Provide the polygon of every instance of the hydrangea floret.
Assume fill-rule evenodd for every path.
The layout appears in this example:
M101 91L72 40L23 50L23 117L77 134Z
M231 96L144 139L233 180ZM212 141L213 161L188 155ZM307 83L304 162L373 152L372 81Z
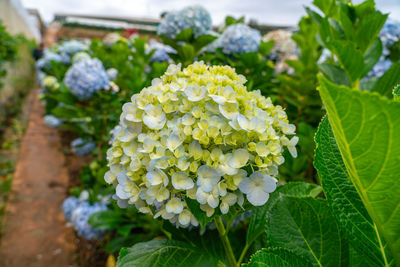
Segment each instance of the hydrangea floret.
M70 67L66 73L64 80L65 84L72 93L81 100L86 100L91 98L95 92L100 90L109 88L109 79L101 61L96 58L92 59L88 58L80 61L74 64Z
M236 74L233 68L226 66L208 66L201 62L196 62L182 70L180 65L170 65L163 76L153 80L151 86L132 96L131 102L124 104L119 126L114 129L112 143L107 153L108 162L110 169L105 175L105 181L116 186L116 197L120 206L135 205L142 213L153 213L154 217L162 217L182 227L199 225L188 207L186 200L191 199L197 201L204 212L210 217L217 211L225 215L234 204L242 205L246 197L251 204L257 206L264 204L276 187L278 168L284 161L282 154L286 146L293 157L297 156L295 147L298 139L295 135L295 126L290 124L283 108L272 104L271 99L261 95L260 91L247 91L244 76Z
M44 117L44 123L48 126L52 128L56 128L63 124L63 121L53 115L47 115L45 116Z
M76 54L76 53L84 51L88 49L88 46L80 41L76 40L72 40L64 42L62 44L58 46L58 51L61 53L65 53L71 56L72 55Z
M90 58L90 55L86 52L79 52L75 54L74 54L72 58L72 64L74 64L84 59Z
M87 141L81 138L75 138L71 143L71 149L74 154L81 156L86 156L88 155L95 149L96 145L92 142Z
M164 35L171 39L175 39L178 34L183 30L191 28L193 31L193 33L196 38L202 35L206 34L211 31L212 25L212 21L210 13L203 7L198 5L189 6L179 11L173 11L168 13L161 22L158 28L158 35Z
M259 31L248 26L242 23L238 23L240 24L235 24L228 26L221 36L216 40L214 45L217 49L217 47L222 47L224 54L241 54L251 52L257 52L262 39L261 35Z
M115 80L117 78L118 74L118 70L114 68L110 68L106 70L107 75L110 80Z
M56 77L52 76L46 76L43 80L42 82L44 87L47 88L52 88L56 89L60 86Z
M153 62L167 62L171 60L169 54L172 53L176 54L176 52L173 48L169 46L159 42L155 40L151 40L149 43L148 51L150 52L150 51L154 50L154 52L152 56L150 61Z

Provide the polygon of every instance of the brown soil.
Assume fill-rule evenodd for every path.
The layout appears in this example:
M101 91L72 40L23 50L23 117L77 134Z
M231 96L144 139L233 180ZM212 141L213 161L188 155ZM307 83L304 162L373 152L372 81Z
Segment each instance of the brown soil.
M66 194L69 183L68 171L65 165L65 158L61 151L61 142L56 130L49 128L43 124L43 109L36 96L38 92L34 91L35 97L32 105L28 127L21 145L19 158L14 176L12 190L6 210L4 227L0 248L0 266L4 267L47 266L55 266L59 267L74 266L76 239L72 228L67 228L62 212L61 206Z

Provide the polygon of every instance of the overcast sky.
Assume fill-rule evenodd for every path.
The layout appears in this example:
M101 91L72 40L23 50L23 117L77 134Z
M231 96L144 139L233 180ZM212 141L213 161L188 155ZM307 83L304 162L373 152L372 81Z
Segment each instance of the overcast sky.
M75 0L21 0L25 7L34 8L38 8L42 16L48 22L52 20L54 13L61 12L103 15L116 15L136 17L149 17L158 18L161 12L170 10L179 9L185 6L193 4L201 4L210 11L215 25L220 24L226 15L232 15L236 17L244 15L248 21L251 18L263 23L279 25L295 25L299 19L304 13L303 5L310 5L312 0L185 0L97 0L93 1ZM381 11L391 13L391 17L400 21L400 0L376 0L377 6ZM361 0L352 1L358 4Z

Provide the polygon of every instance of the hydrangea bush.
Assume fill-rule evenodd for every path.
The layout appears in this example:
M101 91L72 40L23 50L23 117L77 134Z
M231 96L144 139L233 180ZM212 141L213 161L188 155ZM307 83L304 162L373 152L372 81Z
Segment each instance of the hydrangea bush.
M296 158L296 145L295 126L289 123L285 112L281 106L274 106L269 98L262 96L259 91L247 91L244 76L235 74L235 70L227 66L208 66L201 62L196 62L181 71L180 65L170 65L164 76L154 80L151 86L132 96L131 102L124 105L119 127L115 130L112 145L107 154L110 169L105 176L106 183L115 184L120 206L135 205L141 212L150 213L155 209L155 217L160 216L183 227L198 223L187 206L186 199L196 200L202 209L209 217L213 215L216 209L223 214L228 213L230 207L236 204L242 205L245 197L254 206L263 205L276 187L278 168L284 161L282 154L285 148Z
M175 39L178 34L183 30L188 29L192 29L194 36L197 37L206 34L211 30L212 26L212 22L211 17L209 13L206 9L201 6L194 5L196 6L189 6L179 11L174 11L167 13L163 20L161 22L158 28L158 34L166 36L171 39Z
M95 213L108 210L107 205L102 202L96 202L92 204L88 203L87 198L82 198L81 196L88 192L85 191L84 190L79 198L72 196L69 197L64 200L62 206L63 212L66 220L71 222L78 235L88 240L97 240L103 238L103 237L107 231L95 228L89 224L89 217Z
M63 60L62 56L58 54L47 49L46 49L42 58L37 61L36 64L37 69L42 70L51 68L51 63L52 61L57 62L62 62Z
M109 78L105 70L101 61L95 58L94 59L88 58L80 61L72 65L68 70L63 81L68 88L78 99L83 100L90 99L96 91L108 88L109 84Z
M275 71L279 74L286 70L290 73L293 73L294 70L287 65L285 61L288 60L293 60L297 59L298 48L296 44L292 38L293 32L286 30L275 30L277 31L272 31L263 36L263 41L266 42L270 41L274 41L274 46L268 55L270 59L276 62Z
M262 38L259 31L248 26L242 23L229 25L221 36L215 41L214 47L221 47L224 53L229 54L241 54L251 52L257 52Z

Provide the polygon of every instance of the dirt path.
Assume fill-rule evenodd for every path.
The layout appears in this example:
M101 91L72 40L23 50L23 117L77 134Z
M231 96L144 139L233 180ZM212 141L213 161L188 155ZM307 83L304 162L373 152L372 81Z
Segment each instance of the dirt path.
M27 130L20 148L20 154L13 180L12 191L6 210L3 232L0 247L0 267L64 267L74 266L74 234L72 229L66 227L61 207L68 185L68 172L65 166L65 158L60 150L61 142L56 130L50 128L44 125L42 116L44 111L37 98L37 91L33 92L35 100L33 101Z

